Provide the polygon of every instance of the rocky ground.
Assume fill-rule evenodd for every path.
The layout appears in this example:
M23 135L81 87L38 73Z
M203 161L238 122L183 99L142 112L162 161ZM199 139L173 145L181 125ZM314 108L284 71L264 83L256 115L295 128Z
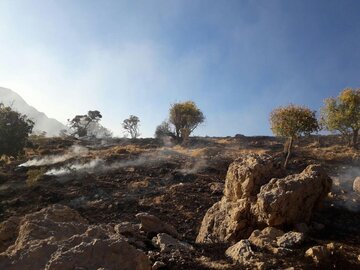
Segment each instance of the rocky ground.
M26 151L26 155L19 160L2 160L0 175L0 269L234 269L360 269L360 196L353 189L353 180L360 175L360 152L347 148L338 137L312 137L301 140L295 148L295 152L287 172L281 169L283 141L270 137L250 137L238 136L234 138L193 138L187 147L175 146L151 139L129 140L88 141L54 138L33 138Z

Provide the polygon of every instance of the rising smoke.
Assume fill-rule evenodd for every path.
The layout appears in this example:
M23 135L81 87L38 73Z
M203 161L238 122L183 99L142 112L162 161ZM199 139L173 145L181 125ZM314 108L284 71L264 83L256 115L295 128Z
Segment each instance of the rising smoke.
M336 195L333 201L336 206L339 207L345 208L350 211L360 211L360 196L357 192L353 190L353 184L356 177L360 175L360 168L351 166L352 167L344 167L339 171L337 176L333 177L333 186L332 191Z
M178 153L180 152L167 148L166 148L149 153L145 153L132 160L125 160L108 163L105 160L98 157L85 163L81 163L78 161L74 163L67 164L58 168L49 169L45 174L51 176L62 176L74 173L83 173L106 172L129 167L152 166L158 165L174 158L184 156L184 153ZM70 152L64 155L60 155L48 156L41 159L33 159L19 166L35 166L52 165L58 163L63 162L72 158L86 155L88 151L86 148L77 146L72 148ZM185 174L194 174L206 166L206 161L200 158L191 163L189 168L178 169L178 172Z
M76 146L72 146L66 154L58 155L48 155L41 158L36 158L19 165L19 166L24 167L40 166L51 165L63 162L70 159L75 157L79 157L87 155L89 151L86 147L75 145Z

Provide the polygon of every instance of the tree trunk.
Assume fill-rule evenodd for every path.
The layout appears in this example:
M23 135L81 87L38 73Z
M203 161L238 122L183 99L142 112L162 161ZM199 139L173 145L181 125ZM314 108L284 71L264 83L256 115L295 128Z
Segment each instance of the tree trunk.
M175 130L176 139L177 143L180 143L180 131L177 127Z
M359 129L355 129L357 130L353 130L353 135L352 144L354 149L358 149L358 137Z
M293 142L293 137L290 137L288 146L287 155L285 160L284 167L286 170L289 161L290 155L291 157L291 153Z

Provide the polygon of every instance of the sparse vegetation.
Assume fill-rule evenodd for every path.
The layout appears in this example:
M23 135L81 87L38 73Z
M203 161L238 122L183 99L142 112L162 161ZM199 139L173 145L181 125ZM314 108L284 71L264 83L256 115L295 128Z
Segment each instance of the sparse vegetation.
M140 120L137 116L131 115L130 114L129 118L125 119L122 124L122 126L125 131L125 133L129 134L132 139L135 139L139 137L140 136L139 127Z
M32 131L34 124L32 120L28 119L26 115L23 115L18 112L14 111L11 107L5 106L4 104L0 104L0 155L14 156L15 157L22 153L25 146Z
M174 125L175 135L178 141L186 142L191 133L202 123L204 122L205 118L202 112L193 101L187 101L185 102L172 104L170 109L169 118L170 123Z
M32 186L36 184L41 178L45 173L47 171L43 168L39 168L41 169L30 169L27 173L27 178L26 182L28 186Z
M280 107L272 111L270 117L271 128L273 133L277 136L284 137L288 137L288 144L284 166L286 169L292 151L293 143L295 139L302 135L308 135L319 130L319 126L316 117L316 113L308 108L303 106L299 106L291 104L291 105L284 107Z
M340 132L344 138L348 141L348 145L353 147L353 148L357 149L358 145L358 137L360 126L360 89L346 88L341 92L337 98L329 98L324 101L324 105L321 110L321 122L324 127L328 130L332 132Z

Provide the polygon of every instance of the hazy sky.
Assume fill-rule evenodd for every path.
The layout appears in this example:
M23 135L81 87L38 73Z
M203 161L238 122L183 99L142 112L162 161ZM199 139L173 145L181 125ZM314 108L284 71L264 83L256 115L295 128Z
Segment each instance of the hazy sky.
M0 86L12 89L21 95L27 102L46 114L63 122L77 114L85 114L88 110L99 109L103 115L102 124L121 136L121 121L131 113L141 118L141 131L144 136L152 136L157 125L167 117L170 104L177 101L194 100L203 111L208 120L194 133L202 135L232 135L239 133L249 135L270 134L268 115L274 107L292 102L305 105L318 110L324 98L335 95L345 87L360 87L360 1L354 0L264 1L168 0L161 1L79 0L0 0Z

